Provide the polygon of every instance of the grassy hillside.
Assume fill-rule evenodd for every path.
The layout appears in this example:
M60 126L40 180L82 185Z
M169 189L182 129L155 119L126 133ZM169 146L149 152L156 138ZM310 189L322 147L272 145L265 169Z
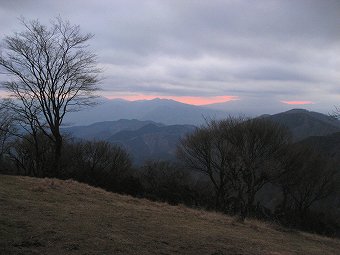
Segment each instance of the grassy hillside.
M261 254L339 254L340 248L340 240L327 238L295 231L286 230L274 225L267 224L256 221L248 221L244 224L238 223L232 218L219 214L190 209L180 206L172 206L105 192L105 191L72 181L65 181L24 177L0 176L0 254L156 254Z

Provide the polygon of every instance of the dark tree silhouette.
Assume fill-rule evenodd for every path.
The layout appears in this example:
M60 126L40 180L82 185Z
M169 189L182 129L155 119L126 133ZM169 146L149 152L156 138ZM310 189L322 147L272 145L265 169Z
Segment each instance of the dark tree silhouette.
M287 212L291 210L297 215L300 222L303 222L310 208L317 202L328 197L329 196L336 193L339 178L335 162L331 159L323 156L319 153L308 147L300 145L294 145L285 156L285 159L283 163L284 170L278 179L278 183L282 189L283 197L280 207L283 212Z
M95 186L99 186L112 191L116 191L122 187L118 187L130 173L132 166L132 162L128 153L122 148L104 141L88 141L86 142L66 143L63 157L66 171L62 177L65 178L74 178L80 181L88 183Z
M231 156L231 151L227 144L220 137L223 132L220 128L221 122L211 121L204 127L198 128L192 133L188 134L182 141L177 151L178 157L190 168L200 172L208 176L214 188L215 194L215 207L220 210L225 210L227 191L230 187L230 181L228 177L228 163ZM228 119L224 123L232 126L236 120L232 119ZM226 132L229 127L225 126Z
M10 146L11 138L16 131L15 125L15 121L10 111L7 111L7 109L3 107L1 107L1 102L0 104L0 166L1 170L0 171L5 171L5 159L10 149Z
M54 147L54 167L55 175L58 175L63 139L60 130L64 117L69 111L76 111L82 108L93 104L94 92L98 90L97 84L100 71L96 66L96 57L88 48L87 41L92 38L92 34L82 34L79 27L57 17L47 27L36 20L28 21L21 19L24 29L20 32L5 38L3 51L0 57L0 65L8 78L2 85L9 93L13 100L10 106L41 130L46 135L52 140Z
M209 177L215 189L216 208L220 210L231 211L238 213L242 221L248 216L254 204L256 193L267 183L271 181L280 170L281 164L280 158L283 152L290 140L290 136L287 130L281 126L268 120L262 119L253 119L233 118L231 117L225 120L208 122L207 126L199 128L193 133L186 136L182 141L179 147L178 152L179 157L191 168L204 173Z

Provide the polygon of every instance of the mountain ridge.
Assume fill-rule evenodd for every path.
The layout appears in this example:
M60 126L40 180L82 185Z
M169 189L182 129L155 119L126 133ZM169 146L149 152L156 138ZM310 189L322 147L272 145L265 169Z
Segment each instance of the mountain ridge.
M129 119L120 119L115 121L108 121L96 122L89 125L84 125L68 127L63 127L63 131L77 138L84 139L95 139L99 140L101 139L105 140L116 133L125 130L134 130L142 127L145 125L152 123L159 126L165 125L164 124L151 121L142 121L135 119L127 120Z
M180 124L172 125L166 125L162 123L148 120L144 121L134 119L132 120L123 119L115 121L98 122L87 126L77 126L63 129L65 132L78 139L89 140L104 140L114 144L118 144L128 150L136 162L139 164L148 159L175 160L175 153L176 147L180 139L185 135L194 130L197 126ZM261 118L266 118L286 126L292 133L294 141L301 141L312 136L326 136L340 131L340 121L324 114L302 109L293 109L278 114L270 115L262 115Z
M320 113L303 109L291 109L291 110L284 112L264 117L281 124L287 127L291 132L295 140L301 140L310 136L322 136L338 132L340 132L340 121L330 116Z
M141 164L147 160L175 160L176 156L176 148L181 138L192 131L197 127L190 125L177 125L157 126L153 124L148 124L136 130L125 130L119 132L107 139L107 141L113 144L119 144L132 154L135 164Z
M228 115L226 112L219 110L215 110L204 107L181 103L170 99L161 99L130 101L117 99L107 100L101 98L100 103L95 107L86 109L86 111L72 112L66 116L65 121L69 126L82 125L88 125L96 122L109 121L123 119L136 119L144 121L151 121L163 123L167 125L182 124L200 125L205 122L204 117L211 117L219 119L224 118Z

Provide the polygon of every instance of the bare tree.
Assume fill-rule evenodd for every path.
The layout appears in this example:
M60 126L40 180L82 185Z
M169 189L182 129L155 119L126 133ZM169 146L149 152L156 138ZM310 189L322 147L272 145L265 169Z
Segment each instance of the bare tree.
M11 112L7 111L7 109L1 106L1 102L0 105L0 168L2 168L0 171L3 171L8 169L3 169L5 164L5 159L9 152L10 148L10 142L12 137L16 130L14 123L15 122Z
M10 158L14 161L18 168L22 168L24 173L30 172L35 176L48 176L51 169L47 169L42 156L46 153L45 143L46 143L44 135L39 125L37 116L40 116L33 104L22 104L20 105L11 98L5 98L0 102L0 107L10 114L14 125L17 127L16 132L12 132L12 135L18 138L12 143L12 148L10 151ZM25 149L32 158L25 160L30 161L35 164L17 164L22 161ZM28 170L24 168L30 166L33 168ZM21 160L17 159L21 158Z
M227 211L233 211L238 213L242 221L247 217L255 201L256 194L265 184L269 182L280 169L280 157L284 149L291 139L286 129L277 124L264 119L255 119L233 118L231 117L225 120L208 122L207 126L198 129L193 133L188 135L181 143L178 150L178 155L188 166L205 174L209 177L215 189L216 207Z
M303 222L309 210L315 203L332 195L332 194L336 194L339 177L335 162L308 147L300 145L296 145L287 152L284 162L284 170L278 179L278 183L282 189L283 199L280 206L282 211L285 213L291 210L298 216L300 221Z
M237 195L238 209L240 213L240 219L243 220L247 217L253 208L257 192L267 183L273 180L282 170L281 159L286 152L287 145L290 144L291 138L289 131L284 127L279 124L266 119L256 118L241 122L228 132L224 134L225 138L232 144L234 155L230 169L232 183Z
M229 170L227 164L226 158L230 155L229 151L223 146L223 140L219 138L220 133L216 127L216 122L212 121L213 122L208 122L206 127L197 128L194 132L187 135L181 142L177 151L178 156L188 167L205 175L209 178L214 188L215 196L215 207L220 210L224 210L226 205L225 201L227 190L230 184L227 174Z
M65 162L67 164L66 171L63 177L70 178L75 178L78 180L89 183L92 185L99 186L112 190L116 189L119 182L123 180L129 172L132 166L131 158L127 152L122 148L104 141L88 141L86 142L66 143L64 152Z
M181 203L188 204L192 204L195 200L190 173L177 164L172 162L166 161L148 161L139 169L140 179L143 186L144 196L145 196L151 199L156 200L166 201L171 204L176 204Z
M37 20L28 21L21 19L24 30L11 36L5 37L3 51L0 57L0 64L9 80L3 83L3 86L14 100L11 106L32 122L47 136L51 139L54 145L54 166L55 174L58 175L59 163L61 155L63 140L60 130L64 117L69 111L76 111L93 104L94 92L98 90L97 84L100 71L96 66L96 57L88 48L87 41L92 38L92 34L82 34L79 27L57 17L51 22L49 27L42 24Z
M52 142L50 139L40 132L33 136L32 134L26 134L16 138L12 143L11 141L11 147L8 154L9 157L14 164L15 165L17 174L21 174L31 176L40 177L44 177L52 175L49 171L51 171L50 164L53 160L53 149Z

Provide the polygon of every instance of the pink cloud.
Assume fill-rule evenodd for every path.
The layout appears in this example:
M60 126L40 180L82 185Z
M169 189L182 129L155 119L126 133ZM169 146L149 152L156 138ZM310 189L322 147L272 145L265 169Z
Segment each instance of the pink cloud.
M236 96L231 96L227 95L223 96L205 97L184 96L161 96L149 95L139 94L137 95L130 95L122 96L118 97L129 101L144 100L151 100L156 98L165 99L170 99L187 104L196 105L205 105L209 104L220 103L228 101L236 100L240 99ZM119 98L117 97L107 97L110 99Z
M282 101L280 102L285 104L292 105L301 105L314 104L314 102L310 101Z

